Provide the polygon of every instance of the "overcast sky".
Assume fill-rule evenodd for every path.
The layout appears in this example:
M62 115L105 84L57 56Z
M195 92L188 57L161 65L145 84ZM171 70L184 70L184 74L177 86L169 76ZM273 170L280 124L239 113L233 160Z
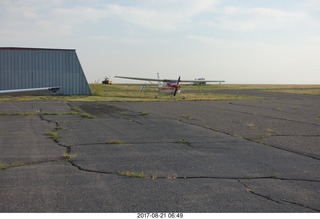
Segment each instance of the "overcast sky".
M158 71L163 78L175 78L192 79L201 77L214 80L224 80L228 83L301 83L320 84L320 0L157 0L89 0L0 0L0 47L35 47L76 49L84 71L89 82L101 81L106 76L112 77L116 75L155 78ZM118 79L112 79L116 82L125 82Z

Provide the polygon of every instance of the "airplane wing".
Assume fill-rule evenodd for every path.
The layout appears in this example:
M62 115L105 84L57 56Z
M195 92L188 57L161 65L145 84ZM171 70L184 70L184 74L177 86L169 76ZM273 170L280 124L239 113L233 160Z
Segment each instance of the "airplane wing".
M195 82L226 82L222 80L180 80L180 82L192 83Z
M179 80L173 79L157 79L145 78L129 77L119 76L115 76L115 78L119 78L135 80L151 81L162 82L176 82ZM202 82L226 82L222 80L181 80L179 82L185 83Z
M148 78L144 78L130 77L119 76L115 76L115 78L129 79L134 80L150 81L163 82L168 81L164 79L156 79L152 78L154 79Z
M44 93L55 93L61 88L58 86L54 87L50 87L36 88L20 89L4 90L0 90L0 95L23 95L37 93L37 94Z

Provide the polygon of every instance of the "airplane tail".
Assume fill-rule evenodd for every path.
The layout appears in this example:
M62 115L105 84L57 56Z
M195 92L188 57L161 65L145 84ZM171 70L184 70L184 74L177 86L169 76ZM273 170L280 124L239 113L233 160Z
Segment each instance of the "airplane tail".
M162 87L163 83L162 85L162 82L159 81L158 83L158 87ZM160 76L158 72L157 75L157 77L160 81Z

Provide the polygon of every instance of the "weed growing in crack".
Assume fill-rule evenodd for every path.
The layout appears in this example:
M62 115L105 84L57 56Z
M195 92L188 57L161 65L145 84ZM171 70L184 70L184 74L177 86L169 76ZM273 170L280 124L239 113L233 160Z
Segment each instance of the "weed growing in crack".
M44 133L45 135L49 136L49 138L56 142L58 141L58 132L57 131L59 130L54 129L56 130L50 130Z
M175 142L176 143L181 144L185 144L190 145L191 143L182 138Z
M268 136L257 136L253 138L248 138L252 141L260 141L266 138Z
M141 111L140 110L139 115L144 116L149 115L149 113L145 111Z
M69 152L65 152L63 156L65 160L70 161L70 160L74 160L76 157L76 155L74 155Z
M257 127L255 123L251 122L252 123L247 123L247 126L252 129L257 129Z
M270 134L274 133L272 132L274 131L270 128L266 129L266 132Z
M177 179L177 174L173 174L169 176L168 175L167 179Z
M55 131L57 132L62 129L62 126L57 122L56 121L56 126Z
M127 116L129 114L128 111L121 111L120 110L119 115L123 116Z
M90 119L94 119L96 117L92 115L84 112L83 112L79 114L78 115L84 118Z
M152 175L151 178L152 179L154 180L158 178L158 176L156 175Z
M41 114L37 112L22 112L12 113L2 112L1 111L0 116L37 116Z
M111 140L104 143L106 144L124 144L125 142L118 139L113 139Z
M9 168L10 165L5 163L0 163L0 170L3 170Z
M78 107L72 106L71 109L72 113L73 112L79 113L83 111Z
M204 120L199 116L194 116L191 114L184 114L179 117L182 119L183 121L183 119L187 120L202 121Z
M90 119L94 119L96 117L92 115L83 111L78 107L71 107L72 115L78 115L84 118Z
M239 139L242 139L243 138L239 132L236 132L232 135L235 137Z
M35 111L33 112L18 112L14 113L4 112L0 112L0 116L27 116L25 117L30 116L38 116L55 115L67 115L71 113L66 113L50 112L45 112Z
M0 170L4 170L10 168L24 166L25 164L21 162L19 162L10 164L4 163L0 163Z
M180 116L181 118L190 119L191 119L192 115L190 114L184 114Z
M122 171L124 172L120 172L119 175L121 176L125 176L135 178L145 178L145 176L144 172L138 172L126 171Z

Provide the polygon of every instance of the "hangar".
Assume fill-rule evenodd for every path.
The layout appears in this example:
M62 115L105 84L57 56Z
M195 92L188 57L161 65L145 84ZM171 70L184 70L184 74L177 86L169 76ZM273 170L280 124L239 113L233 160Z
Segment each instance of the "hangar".
M90 89L79 60L74 49L59 49L37 48L4 47L3 47L0 47L0 90L22 89L31 88L60 86L60 88L57 94L62 95L91 95Z

